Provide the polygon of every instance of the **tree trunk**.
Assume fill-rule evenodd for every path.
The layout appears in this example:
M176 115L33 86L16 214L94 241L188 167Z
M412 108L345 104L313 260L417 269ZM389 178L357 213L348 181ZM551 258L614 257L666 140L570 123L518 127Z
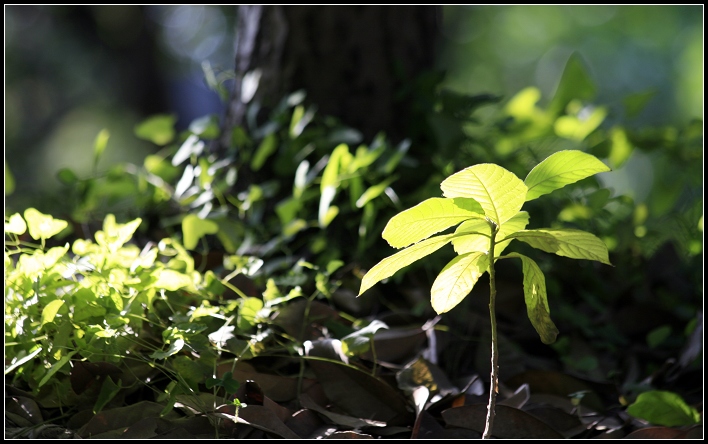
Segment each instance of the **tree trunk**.
M267 108L274 105L286 94L301 89L306 90L308 102L317 105L319 114L337 117L345 124L361 131L367 141L381 130L396 143L407 135L411 105L402 90L419 74L433 68L440 11L438 6L279 6L243 5L238 8L236 39L236 83L224 123L225 137L221 142L221 149L226 149L231 128L244 124L246 104L252 97ZM258 88L253 96L242 80L256 72L260 73Z

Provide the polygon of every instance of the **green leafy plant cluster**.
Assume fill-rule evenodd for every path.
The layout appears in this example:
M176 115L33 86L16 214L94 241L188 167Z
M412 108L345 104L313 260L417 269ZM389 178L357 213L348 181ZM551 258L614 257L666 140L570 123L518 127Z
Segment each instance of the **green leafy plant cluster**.
M183 246L171 239L164 239L141 248L130 242L141 220L118 224L111 213L105 217L102 230L96 232L93 240L76 239L71 245L47 246L67 227L68 223L30 208L23 215L13 214L5 221L5 373L17 382L21 381L47 406L89 406L95 413L108 404L142 388L146 381L157 381L151 386L158 396L170 396L172 401L166 408L171 409L177 394L193 394L213 373L220 350L207 335L214 330L212 314L219 312L245 332L252 328L258 318L247 300L223 301L224 286L212 271L201 273L195 270L193 260Z

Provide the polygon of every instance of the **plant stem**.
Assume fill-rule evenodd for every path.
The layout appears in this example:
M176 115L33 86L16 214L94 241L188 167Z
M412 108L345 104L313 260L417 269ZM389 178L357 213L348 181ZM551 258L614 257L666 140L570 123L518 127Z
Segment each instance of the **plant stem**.
M496 399L498 392L498 353L497 330L495 310L496 288L495 283L494 254L495 239L498 231L498 227L493 221L488 221L490 225L491 229L489 256L490 294L489 308L490 312L491 336L492 343L491 356L490 393L484 432L482 438L487 439L491 438L493 425L495 417L495 409Z

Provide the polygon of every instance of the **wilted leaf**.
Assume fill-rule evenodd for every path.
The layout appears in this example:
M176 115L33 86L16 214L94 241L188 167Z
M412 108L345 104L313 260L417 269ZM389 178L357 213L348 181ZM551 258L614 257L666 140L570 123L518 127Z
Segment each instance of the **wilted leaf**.
M521 410L511 407L497 404L492 436L502 439L560 439L564 437L544 422ZM484 432L487 409L486 404L476 404L448 409L442 412L442 416L447 426L460 427L482 432Z

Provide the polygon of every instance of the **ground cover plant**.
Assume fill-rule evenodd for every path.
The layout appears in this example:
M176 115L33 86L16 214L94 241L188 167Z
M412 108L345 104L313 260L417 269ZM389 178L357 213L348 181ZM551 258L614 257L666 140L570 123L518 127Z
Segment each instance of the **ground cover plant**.
M431 104L427 129L441 138L425 163L411 156L411 141L392 145L383 134L365 145L358 133L304 106L302 92L285 97L264 122L234 131L232 151L219 158L208 147L220 135L215 115L199 119L180 133L172 116L156 116L135 128L137 137L153 141L160 149L139 165L116 165L87 177L59 171L66 211L52 215L28 208L5 216L6 437L163 438L481 438L485 433L491 393L497 396L492 436L504 439L696 437L702 436L702 321L700 308L701 200L692 166L701 155L702 126L644 130L602 126L607 108L589 105L591 85L575 60L570 61L550 106L540 107L538 89L527 88L498 106L495 98L459 96L422 85ZM645 204L612 193L592 175L627 162L633 152L654 152L666 161L661 177L675 177L682 187L655 185L651 192L663 197ZM375 266L391 253L380 232L396 246L452 242L457 258L446 257L441 249L401 270ZM499 367L497 384L488 379L494 311ZM488 199L464 191L471 183L486 184L496 177ZM96 159L112 147L107 133L100 133L93 147ZM582 175L565 176L568 159L591 165ZM496 312L485 306L489 293L480 289L486 280L496 288ZM430 211L455 215L449 226L425 220ZM457 273L465 261L480 268L474 280ZM498 263L485 274L482 251L493 251ZM481 105L497 107L488 120L476 118ZM532 251L531 247L588 261L571 261ZM531 285L536 284L538 300L527 304ZM527 229L530 216L545 229ZM456 233L436 235L459 223ZM517 253L504 252L513 238ZM427 173L410 177L417 165ZM554 170L562 180L547 180ZM542 280L549 300L543 302Z

